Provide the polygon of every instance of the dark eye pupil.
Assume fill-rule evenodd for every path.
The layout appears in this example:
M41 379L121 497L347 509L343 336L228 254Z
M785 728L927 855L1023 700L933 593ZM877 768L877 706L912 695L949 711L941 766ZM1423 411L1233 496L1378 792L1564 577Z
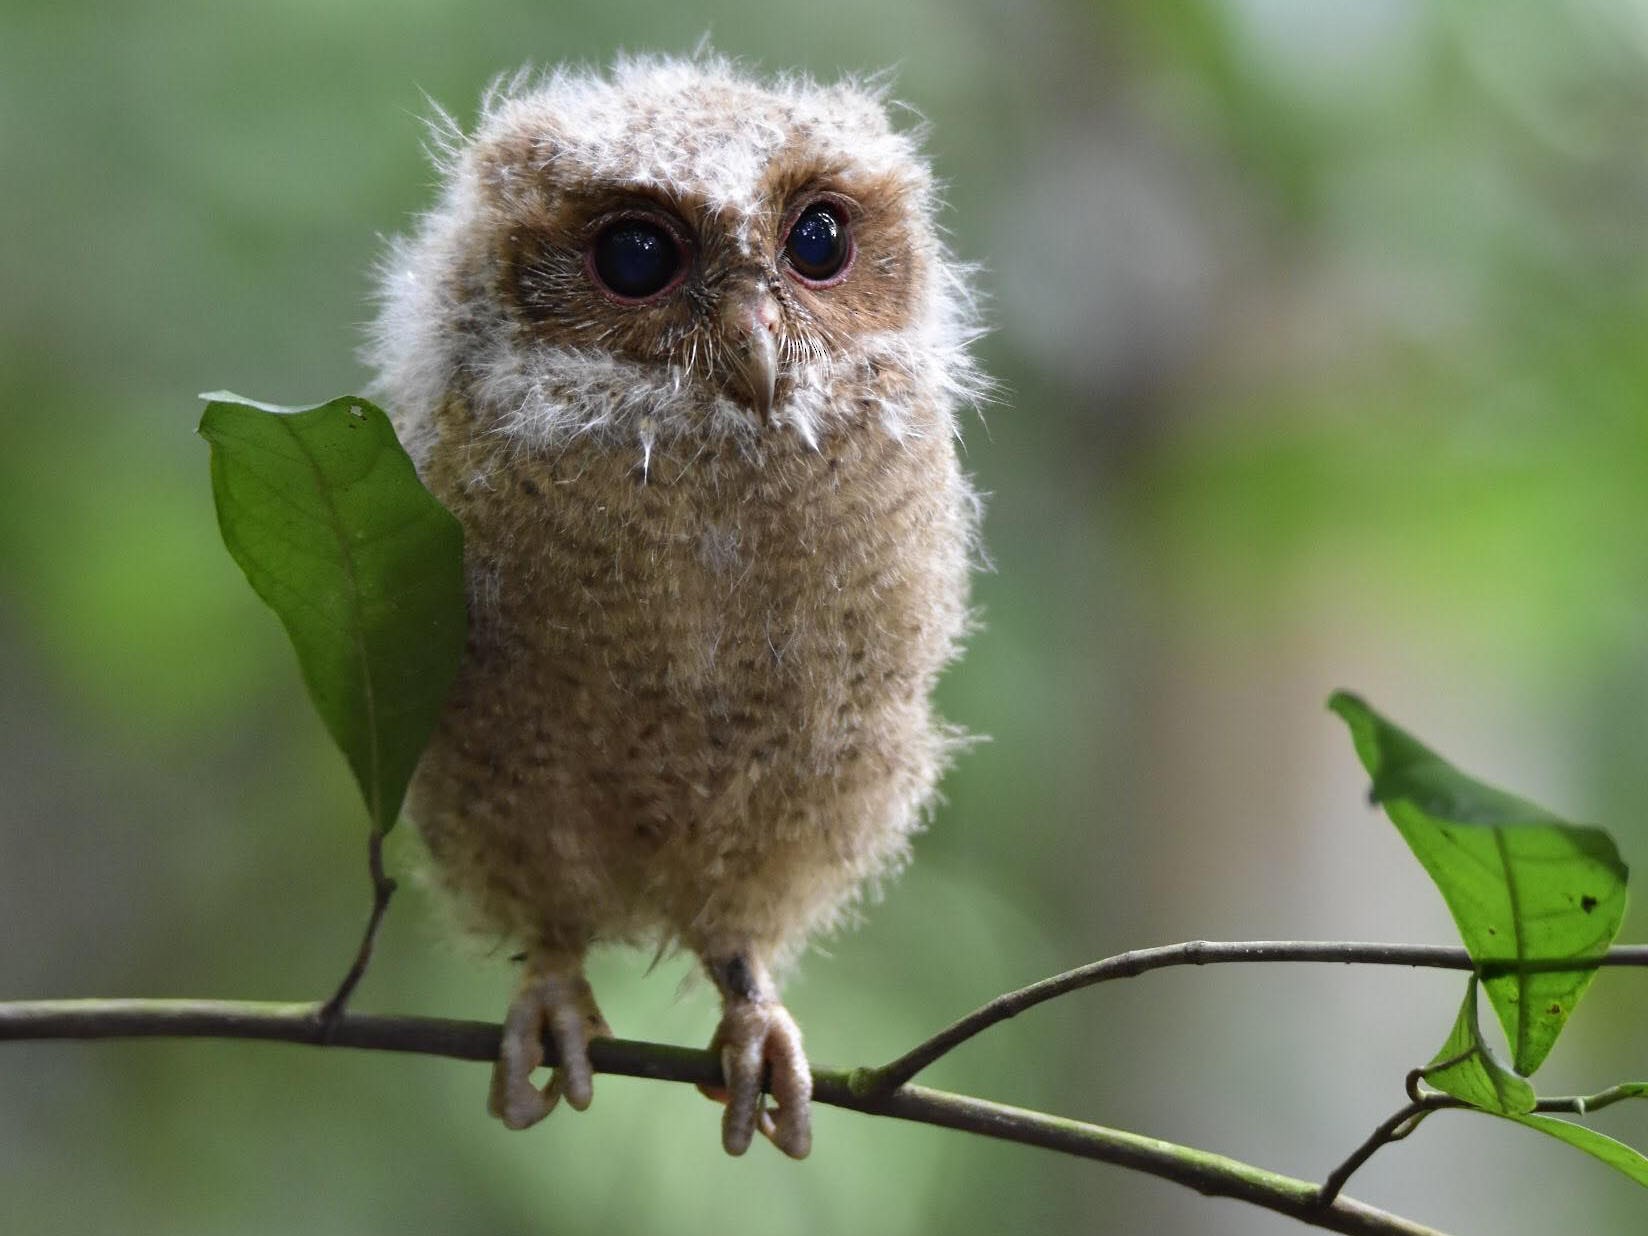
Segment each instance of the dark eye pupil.
M786 251L791 264L805 277L817 280L827 279L839 271L847 255L847 234L845 226L835 210L821 203L809 207L801 213L792 228L786 243Z
M661 226L641 220L623 220L609 227L597 237L593 251L594 269L601 282L614 293L627 298L643 298L653 295L668 285L680 267L681 257L673 237Z

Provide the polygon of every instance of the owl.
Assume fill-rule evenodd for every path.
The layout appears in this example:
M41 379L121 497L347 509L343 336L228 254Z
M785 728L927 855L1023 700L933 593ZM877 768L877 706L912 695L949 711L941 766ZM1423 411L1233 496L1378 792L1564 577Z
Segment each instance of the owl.
M810 1149L810 1075L798 1027L779 999L778 977L810 938L841 923L864 893L903 864L959 733L936 719L929 695L965 631L978 501L958 462L957 410L981 396L969 275L940 240L935 183L913 132L893 124L879 86L758 76L703 52L691 58L625 58L604 74L565 69L495 84L471 133L441 115L434 126L440 198L383 262L380 310L367 355L422 479L464 524L471 629L462 669L408 799L438 879L480 932L520 944L523 965L492 1079L488 1109L513 1129L535 1124L563 1097L579 1111L591 1102L590 1038L610 1034L583 973L588 950L611 941L694 953L719 991L724 1149L740 1155L758 1131L796 1159ZM547 1085L533 1084L546 1033L559 1061Z

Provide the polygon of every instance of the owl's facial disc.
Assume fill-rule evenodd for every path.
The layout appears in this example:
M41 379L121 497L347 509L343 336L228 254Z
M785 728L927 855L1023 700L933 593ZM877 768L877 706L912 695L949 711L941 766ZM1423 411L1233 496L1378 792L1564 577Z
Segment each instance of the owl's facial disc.
M777 339L781 318L778 303L771 293L757 282L727 289L720 308L721 325L728 339L733 370L763 428L770 423L779 366Z

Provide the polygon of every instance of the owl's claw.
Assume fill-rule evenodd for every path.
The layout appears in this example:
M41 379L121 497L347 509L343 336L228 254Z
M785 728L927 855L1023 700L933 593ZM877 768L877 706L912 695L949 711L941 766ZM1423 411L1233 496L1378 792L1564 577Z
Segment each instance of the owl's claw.
M812 1079L798 1026L783 1005L771 1000L729 999L709 1049L720 1054L726 1088L704 1088L707 1094L726 1103L722 1126L723 1147L729 1155L743 1155L758 1130L790 1158L806 1158L811 1146L810 1109ZM770 1090L775 1109L769 1111L764 1090Z
M579 972L529 970L506 1015L499 1058L494 1065L487 1110L511 1129L526 1129L549 1114L563 1095L575 1110L586 1110L592 1099L592 1070L588 1051L590 1038L612 1035L596 1004L589 984ZM544 1062L543 1035L547 1029L559 1059L550 1080L540 1089L531 1082L531 1074Z

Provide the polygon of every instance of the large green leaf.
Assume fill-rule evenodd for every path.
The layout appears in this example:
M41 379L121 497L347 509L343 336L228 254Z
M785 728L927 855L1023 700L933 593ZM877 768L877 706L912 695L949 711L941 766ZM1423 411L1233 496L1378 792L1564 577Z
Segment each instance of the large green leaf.
M1428 1083L1481 1111L1506 1118L1563 1141L1591 1155L1640 1184L1648 1187L1648 1159L1635 1149L1586 1126L1532 1112L1537 1099L1531 1086L1497 1061L1481 1036L1477 1014L1477 979L1473 976L1451 1035L1423 1075ZM1648 1096L1648 1085L1628 1084L1615 1089L1623 1098Z
M435 724L461 658L466 629L461 526L421 484L384 411L364 400L347 396L307 410L275 408L220 393L211 395L199 428L212 447L211 470L219 522L226 545L258 594L274 609L289 634L314 704L355 773L376 830L387 833L398 815L411 774Z
M1359 757L1372 778L1371 800L1380 804L1442 893L1470 954L1484 974L1484 984L1512 1049L1515 1070L1527 1076L1543 1061L1594 975L1594 968L1566 970L1539 965L1598 956L1617 936L1625 912L1627 870L1610 836L1600 829L1570 824L1542 808L1468 777L1348 692L1336 692L1328 705L1347 722Z

